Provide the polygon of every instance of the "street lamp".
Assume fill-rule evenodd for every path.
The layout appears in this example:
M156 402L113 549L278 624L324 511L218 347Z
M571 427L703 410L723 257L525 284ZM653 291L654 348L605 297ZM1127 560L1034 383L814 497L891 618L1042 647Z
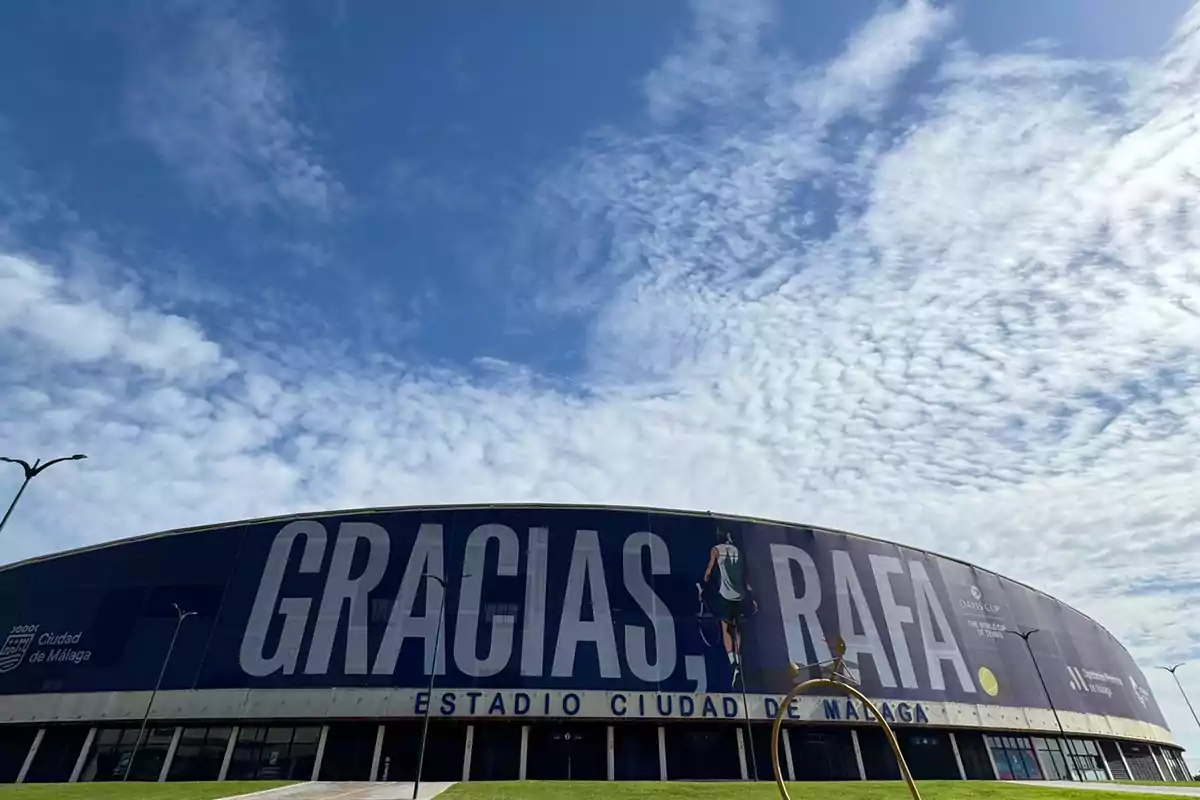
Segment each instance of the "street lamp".
M1190 711L1198 726L1200 726L1200 718L1192 705L1177 676L1176 671L1179 667L1183 666L1183 662L1170 667L1162 666L1156 667L1171 673Z
M444 616L446 590L447 586L445 580L439 576L426 572L421 578L435 580L442 587L442 595L438 610L438 617L435 636L426 705L419 747L418 761L415 781L413 787L412 800L417 800L420 786L423 767L431 708L433 701L432 695L436 673L437 659Z
M177 622L157 680L148 702L134 747L122 780L127 782L142 740L154 700L159 689L164 676L183 621L190 616L195 616L196 612L182 610L178 604L172 603L177 615Z
M16 506L29 482L39 474L54 464L64 461L81 460L87 457L83 454L75 454L75 455L54 459L44 463L39 460L35 460L32 465L23 460L6 457L0 457L0 461L17 464L24 469L24 480L0 522L0 531L4 527Z
M1025 643L1045 694L1048 703L1053 713L1062 737L1062 745L1065 758L1070 749L1066 739L1066 733L1041 670L1029 640L1031 635L1040 631L1036 628L1023 632L1019 630L1005 630L1005 633L1014 633L1023 639ZM1068 779L1074 780L1072 769L1068 769Z

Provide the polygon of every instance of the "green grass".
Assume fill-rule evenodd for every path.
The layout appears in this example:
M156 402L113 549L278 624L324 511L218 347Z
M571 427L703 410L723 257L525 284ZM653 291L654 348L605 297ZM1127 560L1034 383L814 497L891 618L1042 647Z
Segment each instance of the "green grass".
M767 782L747 783L602 782L474 782L456 785L439 796L439 800L630 800L644 798L655 800L717 800L723 798L742 800L773 800L779 797L775 784ZM1034 787L997 782L921 781L917 783L923 800L1102 800L1107 797L1114 800L1163 799L1162 795L1123 793L1099 794L1093 790ZM793 800L906 800L910 797L903 782L854 782L788 783Z
M288 785L294 781L228 781L218 782L140 783L136 782L0 785L0 800L211 800Z

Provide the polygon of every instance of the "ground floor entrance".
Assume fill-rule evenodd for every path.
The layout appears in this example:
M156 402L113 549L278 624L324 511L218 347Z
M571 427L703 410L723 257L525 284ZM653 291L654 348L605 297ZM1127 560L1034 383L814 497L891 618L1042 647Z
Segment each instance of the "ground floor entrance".
M135 725L0 725L0 782L16 783L108 781L298 780L411 782L420 770L422 781L519 780L773 780L776 760L785 779L845 781L898 779L899 769L887 740L877 728L807 723L786 725L773 755L769 724L726 721L641 722L569 720L432 720L406 719L345 721L169 723L157 721L140 733ZM895 731L905 758L916 779L991 779L1104 780L1118 778L1178 780L1187 775L1177 750L1144 743L1000 734L899 725Z

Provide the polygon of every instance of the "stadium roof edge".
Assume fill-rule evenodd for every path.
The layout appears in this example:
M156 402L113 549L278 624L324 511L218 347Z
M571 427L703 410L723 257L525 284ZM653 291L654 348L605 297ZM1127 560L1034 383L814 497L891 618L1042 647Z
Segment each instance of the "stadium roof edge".
M655 513L714 518L740 522L757 523L793 528L801 528L846 536L887 545L896 545L984 571L1044 596L1092 621L1120 646L1125 647L1105 626L1086 613L1042 590L966 560L917 546L850 531L803 523L728 513L663 507L604 504L538 503L500 502L495 503L439 504L340 509L304 512L228 521L141 534L29 558L0 566L0 573L22 566L152 539L218 529L323 517L403 512L504 509L586 510Z

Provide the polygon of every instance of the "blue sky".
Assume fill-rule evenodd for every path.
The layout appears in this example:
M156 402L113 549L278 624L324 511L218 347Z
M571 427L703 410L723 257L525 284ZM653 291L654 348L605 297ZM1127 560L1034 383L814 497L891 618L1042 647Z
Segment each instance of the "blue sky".
M182 2L16 4L2 12L0 110L0 449L33 456L82 450L92 457L38 478L0 545L6 559L179 525L327 507L491 500L587 501L709 508L851 528L965 557L1050 590L1106 623L1145 664L1200 660L1200 597L1186 556L1200 547L1193 476L1200 437L1200 287L1194 99L1200 84L1200 13L1182 1L723 3L454 3ZM1200 747L1192 722L1169 715L1182 741ZM1168 715L1176 689L1150 672ZM1200 662L1179 672L1199 697ZM2 474L0 492L15 491L18 475Z

